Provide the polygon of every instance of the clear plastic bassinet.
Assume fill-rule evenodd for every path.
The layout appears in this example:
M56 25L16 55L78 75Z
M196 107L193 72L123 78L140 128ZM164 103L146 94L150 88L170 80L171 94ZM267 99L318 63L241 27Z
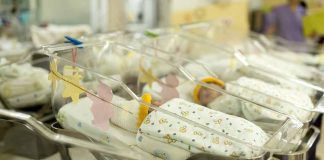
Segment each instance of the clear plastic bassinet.
M259 41L262 45L268 49L271 49L281 51L290 51L296 54L296 55L301 54L307 54L311 56L315 55L313 54L318 54L322 52L321 47L320 49L319 45L312 41L297 42L293 41L287 40L278 36L274 35L270 37L266 37L265 35L257 33L251 32L249 36L251 38Z
M154 38L145 38L141 40L145 45L145 47L162 51L179 59L179 63L192 75L197 75L196 81L201 82L201 74L207 74L194 68L194 65L188 64L185 59L193 61L208 70L208 75L218 77L226 83L231 82L239 91L237 91L236 95L266 106L273 107L278 104L290 107L305 113L306 117L298 117L298 114L292 114L305 123L309 123L316 113L323 113L323 109L322 100L323 90L319 87L294 78L288 78L281 75L270 72L262 68L253 66L248 63L243 55L239 52L234 50L231 53L228 49L206 43L200 39L184 33L173 33L169 34L161 34ZM239 83L232 83L232 82L236 82L243 77L258 79L274 85L281 86L281 88L291 89L307 93L311 98L311 102L303 105L296 103L292 100L287 99L284 97L276 96L276 97L269 95L270 93L258 89L254 89L250 86L246 91L246 93L242 92L246 88ZM271 103L261 100L270 98ZM288 115L292 113L284 112Z
M322 83L324 79L324 73L314 67L310 66L303 65L299 63L290 62L281 57L286 54L281 52L286 52L291 55L291 51L285 47L279 46L268 40L264 37L258 35L254 33L248 33L244 36L235 36L237 35L235 31L231 30L231 27L226 26L222 25L218 22L204 22L202 23L190 24L182 26L181 29L183 32L188 33L197 38L203 39L208 43L215 45L221 46L222 45L227 47L225 48L233 48L241 50L244 54L249 64L266 70L269 72L280 73L287 73L294 78L298 78L317 85L323 89ZM274 38L274 41L278 41L278 43L289 43L278 38ZM303 45L293 43L295 49L299 47L303 47ZM313 58L307 57L308 61L314 62ZM224 36L228 39L223 39L220 42L219 38ZM315 59L322 61L320 56ZM282 76L287 76L287 74L283 74ZM268 63L272 64L274 65L268 65Z
M56 145L55 143L49 141L35 132L30 126L20 122L18 117L9 117L4 113L16 111L19 111L18 115L23 114L26 116L32 116L39 121L44 122L53 119L53 114L51 114L50 99L50 82L47 80L49 59L48 56L41 55L41 57L37 56L36 54L28 53L12 59L12 57L2 57L3 62L0 67L0 99L2 104L0 113L0 123L1 159L7 159L7 154L12 155L17 155L32 159L39 159L44 158L57 152Z
M305 42L296 42L288 41L279 37L274 36L270 39L264 35L255 33L250 33L250 38L255 41L255 43L259 46L258 48L262 50L262 52L268 51L270 54L280 59L294 63L299 64L303 64L303 65L315 67L322 71L323 71L321 67L322 66L324 61L323 50L322 46L313 44L311 43L309 44Z
M293 149L300 143L293 138L302 132L302 124L294 118L274 111L283 118L270 125L257 121L251 122L243 118L238 121L234 120L227 125L247 125L256 126L251 130L227 131L218 127L212 126L221 124L222 120L212 120L212 115L201 118L194 116L198 111L208 114L221 113L192 103L192 87L203 86L217 92L221 95L228 95L232 99L245 103L255 103L232 95L221 89L196 82L193 75L185 71L183 67L177 63L179 60L166 54L160 54L158 50L150 49L135 49L118 43L106 41L108 42L85 43L78 46L66 44L42 48L45 54L51 57L50 74L49 78L53 85L52 103L54 112L58 121L64 128L73 130L81 133L93 140L95 144L103 144L116 149L129 152L139 157L139 159L147 158L175 156L180 159L187 158L194 153L209 152L219 156L239 157L245 159L252 159L262 156L266 152L279 152ZM267 137L265 142L247 143L245 137L250 137L255 133L254 129L264 132ZM241 151L235 149L231 154L229 150L221 151L214 148L217 144L226 145L219 148L224 148L228 145L244 146ZM214 134L222 138L212 139L213 146L206 139L210 139ZM145 136L152 136L153 142L145 142ZM178 129L167 130L174 125L181 128ZM240 137L236 135L242 132L247 135ZM183 108L194 107L191 112ZM173 150L180 151L176 154L171 154ZM238 120L237 117L229 116L228 120L233 118ZM270 111L267 107L258 106ZM195 65L203 70L203 66ZM199 139L202 134L206 136ZM162 126L169 123L168 127ZM158 120L153 117L160 117ZM170 106L175 106L172 110Z

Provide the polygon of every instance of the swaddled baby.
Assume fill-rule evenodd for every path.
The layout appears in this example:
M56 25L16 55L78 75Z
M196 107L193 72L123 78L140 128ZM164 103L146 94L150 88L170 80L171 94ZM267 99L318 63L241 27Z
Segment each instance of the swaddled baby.
M141 118L143 114L145 116L148 114L142 113L142 105L135 100L127 100L116 95L106 97L105 100L110 102L104 102L93 95L79 99L77 103L74 102L68 103L61 107L56 117L59 123L65 128L75 130L100 142L124 151L134 152L144 157L139 159L159 159L144 151L136 146L136 139L135 139L138 127L145 117ZM150 95L144 99L149 99ZM111 92L110 88L107 92Z
M173 113L183 118L189 119L199 124L213 129L225 135L223 136L215 132L200 128L193 124L159 111L153 111L145 118L137 133L137 145L144 150L164 159L186 159L192 153L208 152L218 155L245 158L250 158L258 156L263 152L257 149L252 149L249 145L261 146L265 144L268 138L266 133L256 125L242 118L225 114L221 112L209 109L199 105L185 101L185 100L176 98L169 101L159 107ZM183 151L174 152L173 148L167 147L166 144L176 147ZM234 138L242 141L244 143L240 143L230 138Z
M316 94L314 90L304 86L298 85L300 84L293 83L283 78L274 75L255 68L249 66L245 66L235 57L220 57L212 55L207 55L209 56L204 56L200 59L196 60L202 63L214 73L219 76L223 80L227 82L235 80L242 76L246 76L262 80L263 81L281 86L281 87L293 90L302 91L306 93L312 97ZM194 63L189 63L184 67L192 74L201 77L200 75L211 75L203 72L207 72L200 69ZM288 76L294 76L286 72L282 73L282 69L278 70L277 68L278 73ZM218 60L212 63L207 60L216 59Z
M0 73L0 94L3 99L8 106L14 108L19 108L42 104L46 103L49 99L50 89L50 84L47 78L48 74L46 70L39 68L34 67L29 64L24 64L22 65L13 65L6 67L2 67Z
M252 55L248 56L248 60L253 64L257 66L261 67L267 70L276 72L278 73L287 74L306 80L310 81L321 82L323 78L321 74L313 67L308 66L285 61L272 56L266 55L267 54L264 54L260 55Z
M299 91L287 89L280 86L274 85L255 79L246 77L242 77L235 81L231 81L225 84L224 82L216 78L210 77L200 79L202 82L210 84L223 89L224 90L235 95L239 96L269 107L279 112L294 116L303 121L308 121L310 117L310 113L302 108L312 108L314 107L312 102L308 95ZM174 87L170 87L170 91L172 89L179 94L174 97L168 97L167 100L178 97L209 107L209 108L233 115L239 116L243 116L250 120L266 121L277 120L282 120L286 117L282 117L282 115L265 108L261 107L250 102L243 101L226 94L223 95L216 91L196 84L190 81L186 81L179 77L174 76L174 79L178 79L181 83L182 80L184 82ZM146 86L144 87L143 91L150 93L153 95L158 95L161 91L161 86L155 85L153 83L152 87ZM153 96L153 101L161 101L159 97ZM161 79L161 81L168 79L167 77ZM163 104L162 102L157 104Z
M141 55L130 52L123 55L116 54L110 53L112 54L105 54L100 58L101 59L97 62L103 65L97 65L101 73L105 73L106 75L110 75L123 73L126 71L130 72L128 73L133 73L138 71L136 70L139 63L140 56ZM108 63L108 67L107 65Z
M310 109L314 107L312 101L307 95L302 92L286 89L275 85L269 84L260 80L245 77L241 77L236 81L229 82L224 85L220 85L213 82L210 82L214 85L217 85L224 88L227 92L235 94L242 97L264 105L269 107L272 109L285 114L290 115L297 117L300 121L306 122L310 120L311 113L307 111L307 107ZM194 97L197 103L200 103L209 107L213 109L223 111L223 112L235 115L239 115L243 114L247 119L260 121L283 120L284 117L282 117L277 113L261 107L255 104L248 102L235 99L228 95L223 95L221 96L210 89L202 88L198 86L194 92ZM222 107L224 106L232 106L232 108Z
M141 105L136 101L132 100L130 101L114 95L111 102L112 105L106 105L113 108L113 115L111 118L101 119L102 123L108 125L107 129L103 129L93 123L96 118L92 113L93 103L89 97L81 98L77 104L71 103L67 104L60 109L58 116L59 121L65 128L72 128L95 139L108 144L112 144L116 147L120 148L124 146L120 141L129 146L144 154L146 152L163 159L170 159L172 160L185 159L194 153L207 152L223 156L242 157L253 157L262 154L260 150L253 148L249 145L262 146L267 142L268 138L267 134L257 126L247 120L209 109L199 105L191 103L181 99L173 99L160 106L161 111L154 111L144 117L146 119L141 119ZM180 118L188 119L206 127L212 128L209 130L203 129ZM175 117L165 113L163 110L177 115L180 117ZM243 143L239 143L232 138L243 141ZM137 123L140 119L141 123ZM221 135L217 132L225 134ZM154 159L152 157L147 159ZM137 135L133 134L137 132Z
M273 50L272 52L271 50L271 54L282 59L295 63L300 64L316 66L317 65L321 65L323 62L324 55L322 53L320 54L314 55L307 53L297 53L290 51L277 51Z

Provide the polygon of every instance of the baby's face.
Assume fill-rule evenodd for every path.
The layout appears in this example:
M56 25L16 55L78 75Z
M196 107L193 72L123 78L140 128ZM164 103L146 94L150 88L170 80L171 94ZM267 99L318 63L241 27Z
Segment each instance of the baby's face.
M205 87L202 87L199 92L199 100L201 104L202 105L206 106L207 105L221 95L222 94L218 92ZM217 87L220 87L216 85L214 85Z

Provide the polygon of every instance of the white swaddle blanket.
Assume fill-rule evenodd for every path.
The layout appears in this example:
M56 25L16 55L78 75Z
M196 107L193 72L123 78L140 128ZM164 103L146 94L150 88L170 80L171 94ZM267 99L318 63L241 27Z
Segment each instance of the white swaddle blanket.
M138 146L142 146L142 149L153 154L157 153L165 155L168 157L173 157L168 153L163 153L164 148L158 148L152 152L152 147L141 143L144 143L142 135L157 141L175 146L193 153L206 152L214 153L218 155L238 157L252 157L260 155L260 151L250 148L249 143L257 146L261 146L267 142L268 138L266 133L261 129L259 127L248 121L239 117L229 115L194 104L181 99L174 99L160 106L160 107L179 116L192 120L204 126L210 127L219 132L245 142L245 144L242 144L225 137L194 126L194 125L158 111L151 112L144 120L139 130L137 138Z
M315 71L315 68L298 64L293 63L282 60L275 57L264 54L260 55L252 55L248 56L248 60L253 64L263 68L267 70L287 75L294 76L304 79L308 80L312 80L317 79L316 75L313 74L317 71Z
M165 64L165 61L161 60L158 58L153 58L149 56L139 54L139 53L130 52L122 54L106 53L100 57L96 63L100 63L102 65L97 65L98 69L101 73L105 73L107 75L119 74L124 75L137 75L142 72L141 69L141 66L143 70L148 70L149 68L153 68L151 73L155 76L158 76L163 75L167 73L171 73L169 72L176 69L176 68L168 64Z
M174 159L184 159L195 153L206 151L220 155L231 156L240 156L247 157L259 155L260 152L221 136L217 136L216 134L194 127L187 123L159 112L154 111L148 115L143 122L136 138L135 137L137 113L139 104L134 101L128 101L114 95L112 102L132 113L132 115L114 107L114 112L109 129L105 131L97 127L92 124L93 116L91 112L91 106L92 102L88 97L81 98L77 104L71 103L64 105L59 111L57 118L60 123L66 128L71 128L103 143L110 144L121 149L129 146L149 158L150 160L155 158L146 154L150 153L161 158ZM241 140L254 145L262 145L268 140L267 136L261 129L249 122L241 118L232 116L205 108L201 106L190 103L180 99L174 99L160 107L175 113L186 118L196 121L201 124L212 128L216 128L216 130L225 134L233 136ZM166 137L158 137L163 133L169 133L170 135ZM157 125L152 125L153 122Z
M302 108L314 108L313 104L310 99L305 93L297 91L287 89L274 85L269 84L259 80L245 77L242 77L236 81L230 82L226 84L226 90L230 92L251 100L268 106L274 110L290 115L297 117L300 121L309 121L311 113L303 109ZM285 118L281 116L277 113L261 107L254 104L242 101L235 100L228 96L224 96L214 100L208 105L210 108L222 111L229 114L240 115L241 111L247 119L252 120L269 120L274 119L281 120ZM221 106L235 106L231 109L229 109ZM296 107L296 106L300 106L301 108ZM258 92L262 93L264 94L259 94Z
M154 139L150 137L145 134L138 132L136 138L138 142L137 145L144 150L149 153L164 160L184 160L188 158L192 153L189 151L185 149L180 148L176 146L170 145L167 143L162 142L158 140Z
M286 118L281 114L277 113L279 112L297 117L300 120L305 122L309 121L311 114L310 112L296 106L306 108L314 108L314 105L308 95L300 91L300 88L289 89L290 83L281 82L280 79L274 79L274 81L280 81L279 85L270 84L256 79L246 77L242 77L237 80L229 82L225 84L225 90L236 95L241 96L252 101L265 105L278 112L271 111L271 110L261 107L250 102L241 101L228 95L221 95L213 101L208 104L207 107L218 111L237 116L243 116L250 120L260 120L264 121L275 120L282 120ZM175 88L179 92L179 97L188 101L193 102L193 91L196 85L194 82L184 80L178 77L180 85ZM153 97L156 100L160 99L160 92L161 88L157 82L154 82L151 88L147 84L143 89L143 93L150 93ZM282 87L283 84L286 87ZM161 79L163 82L164 78Z
M105 131L97 127L92 123L93 117L91 110L92 101L87 97L81 98L77 104L71 103L66 104L60 109L58 114L57 119L61 125L65 128L71 129L75 130L96 140L102 143L108 144L121 149L126 149L129 147L137 151L141 154L147 159L158 159L143 151L136 146L136 136L137 128L136 124L137 122L138 102L134 101L128 101L120 97L113 95L112 103L116 104L126 110L126 112L116 107L112 108L114 113L109 126L108 130ZM108 126L108 120L107 123Z
M277 76L272 75L272 74L257 70L254 69L249 67L243 67L239 69L239 72L243 73L243 74L253 78L259 79L268 83L278 85L282 87L283 88L299 91L301 91L308 94L310 96L314 96L316 93L317 92L313 89L303 86L299 84L293 83L285 79L278 78Z
M309 64L313 65L322 64L324 61L324 55L322 54L317 55L313 55L308 53L297 53L289 51L277 51L273 50L269 53L274 55L279 58L284 59L295 63L304 64Z
M121 56L123 55L115 54L109 54L109 53L102 56L97 62L103 65L98 65L98 69L103 73L107 74L108 75L124 73L127 71L127 72L132 73L138 72L137 68L138 68L140 56L139 54L135 54L131 52Z
M99 128L95 126L92 124L93 116L91 110L91 106L92 102L89 98L85 97L86 98L81 98L77 104L71 103L69 103L63 106L59 111L58 116L57 114L57 119L61 125L65 128L70 128L74 130L76 130L97 140L102 142L105 140L110 140L107 137L106 133ZM132 144L133 139L128 137L127 134L132 136L132 132L127 132L125 128L124 133L126 133L125 138L121 139L126 141L130 144ZM109 133L115 132L113 131L122 129L116 126L118 125L112 125L114 126L109 128ZM129 123L130 129L128 130L133 130L131 126L134 126L130 124ZM114 99L116 99L120 100L120 98L115 98L114 96ZM113 117L111 121L115 120ZM108 126L108 122L107 120L107 124ZM116 109L115 107L114 110ZM114 135L117 136L119 135Z
M247 76L255 78L260 79L266 82L279 85L284 88L291 89L299 91L307 92L310 96L314 96L315 95L314 90L300 85L296 85L295 83L290 82L287 80L279 78L269 73L263 72L261 72L250 67L245 66L234 57L226 57L220 58L216 55L206 55L208 56L204 56L197 60L197 61L201 62L224 81L232 81L239 78L243 76ZM210 73L207 73L206 70L202 70L195 65L190 63L185 66L185 67L191 74L195 75L210 76ZM275 69L275 71L288 76L291 76L296 77L288 73L282 73L281 69ZM210 59L216 59L218 60L210 64ZM264 62L260 62L261 64ZM258 60L257 58L256 61ZM257 64L259 63L258 61Z
M0 94L9 106L14 108L18 108L41 104L48 102L50 98L50 83L47 78L48 74L46 70L39 68L34 67L29 64L25 64L21 65L14 65L2 68L0 75Z

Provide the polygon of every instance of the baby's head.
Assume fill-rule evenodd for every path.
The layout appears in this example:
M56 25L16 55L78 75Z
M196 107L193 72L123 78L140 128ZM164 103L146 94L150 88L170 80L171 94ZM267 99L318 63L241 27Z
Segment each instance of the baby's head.
M197 103L205 106L207 105L221 95L222 94L212 89L199 85L197 85L194 90L193 96L195 103ZM211 77L206 77L208 78L203 78L201 81L205 83L207 83L215 87L224 88L225 85L224 82L218 79Z

